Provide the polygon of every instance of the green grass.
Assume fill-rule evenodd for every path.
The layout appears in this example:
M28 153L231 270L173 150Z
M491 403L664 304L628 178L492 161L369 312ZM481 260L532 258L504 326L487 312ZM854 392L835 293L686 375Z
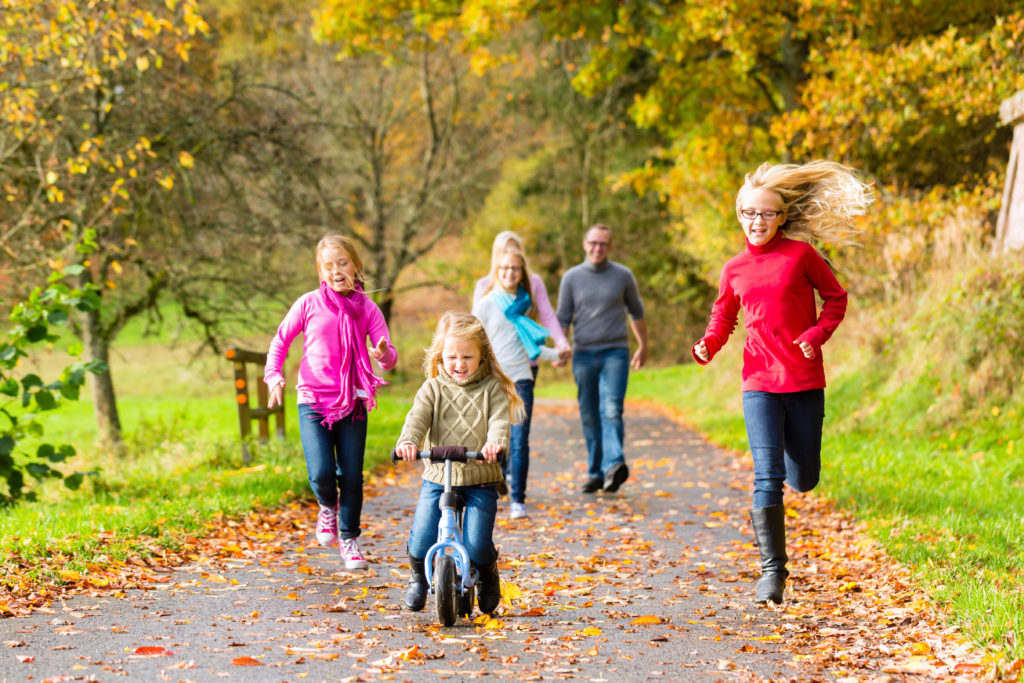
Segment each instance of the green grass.
M80 571L100 554L115 560L151 552L140 544L140 537L156 536L161 544L173 547L220 515L239 516L255 507L279 505L297 498L311 498L297 427L294 392L286 394L286 440L251 445L253 460L247 466L242 460L232 362L208 352L195 355L196 343L170 346L166 331L162 339L150 339L136 329L125 336L130 343L116 346L111 362L125 444L122 453L115 453L100 444L89 390L83 390L81 401L64 403L59 409L42 415L46 431L41 441L71 443L79 453L59 469L89 473L78 492L52 482L36 487L40 499L0 511L0 565L18 557L32 578L45 563L32 561L56 554L65 557L64 568ZM377 409L371 413L365 463L368 470L384 464L400 430L412 395L404 386L388 386L381 392ZM33 372L52 377L68 360L57 344L24 363L23 374ZM269 341L269 334L239 346L260 350ZM250 384L259 381L263 369L250 368ZM36 445L28 439L18 449L30 453ZM58 576L35 576L39 579L61 581ZM299 357L297 344L291 355L293 364Z
M126 420L133 428L127 432L128 455L116 456L89 449L73 462L75 467L95 471L77 493L51 484L41 502L20 505L0 513L0 536L4 555L16 554L28 559L57 553L71 557L68 568L77 569L92 561L97 548L115 560L139 552L136 541L139 536L160 537L162 543L174 546L185 535L198 531L206 522L220 514L236 517L255 507L279 505L295 499L310 497L303 457L294 422L294 409L286 442L271 439L266 445L253 444L253 459L249 466L243 465L237 422L231 425L233 405L229 398L174 405L171 399L145 401L137 408L141 421ZM406 399L385 394L371 417L372 428L367 447L367 468L384 464L409 405ZM227 412L228 419L196 420L202 416ZM113 536L96 545L99 532L113 532Z
M285 442L272 439L265 445L252 444L253 459L248 467L243 463L234 404L228 386L223 397L182 401L170 396L127 401L121 416L126 426L126 454L115 455L94 447L84 447L69 466L92 473L79 491L70 491L58 485L47 485L40 500L0 512L0 564L15 555L29 561L56 553L68 557L67 569L82 569L99 551L115 560L146 551L138 545L139 536L157 536L164 545L176 546L184 536L197 533L207 521L219 515L238 516L255 507L279 505L297 498L311 498L303 455L299 445L293 404L287 406ZM385 463L410 405L404 395L386 389L370 419L371 427L366 450L366 468L371 469ZM57 439L71 434L86 442L96 441L86 401L59 415L64 424L48 423L49 434ZM100 545L97 536L107 531Z

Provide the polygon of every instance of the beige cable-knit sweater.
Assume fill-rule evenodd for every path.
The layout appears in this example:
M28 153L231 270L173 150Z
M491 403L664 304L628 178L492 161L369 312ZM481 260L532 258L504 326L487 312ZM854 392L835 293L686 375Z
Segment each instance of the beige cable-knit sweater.
M441 366L437 377L427 379L417 392L412 407L407 415L398 443L411 442L425 448L433 446L463 446L472 451L480 451L487 442L499 444L507 452L510 428L509 404L508 398L497 379L480 369L464 382L456 382ZM482 462L452 463L452 486L462 486L489 483L504 483L500 464ZM444 464L424 461L423 479L444 485Z

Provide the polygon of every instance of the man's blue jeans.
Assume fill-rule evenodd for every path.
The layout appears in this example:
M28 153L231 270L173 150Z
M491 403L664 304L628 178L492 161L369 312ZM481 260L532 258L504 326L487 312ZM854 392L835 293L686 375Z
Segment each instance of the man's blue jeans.
M345 540L360 536L360 524L363 495L363 468L367 429L366 411L359 410L332 424L330 428L320 424L324 417L306 404L299 404L298 409L299 430L306 461L310 485L319 503L327 507L339 506L339 536Z
M515 383L516 392L524 404L525 416L520 423L512 425L510 432L509 453L503 465L503 471L508 481L511 502L524 503L527 479L529 468L529 443L530 429L534 399L534 380L520 380Z
M783 500L783 483L800 492L812 490L818 483L821 470L821 446L824 411L824 389L817 389L800 392L778 393L751 391L743 391L743 405L746 428L754 465L754 487L752 508L756 509L781 504Z
M612 467L625 461L623 450L624 429L623 422L623 406L628 380L630 358L628 348L611 348L599 350L574 351L572 359L572 369L578 392L578 403L588 455L588 478L593 479L603 478Z
M463 520L463 543L472 562L479 566L488 566L497 558L497 552L493 543L493 531L497 509L497 492L495 484L479 484L470 486L453 487L453 491L460 492L465 498L465 512ZM445 486L423 479L408 543L408 552L411 557L422 560L438 537L438 526L441 514L438 503Z

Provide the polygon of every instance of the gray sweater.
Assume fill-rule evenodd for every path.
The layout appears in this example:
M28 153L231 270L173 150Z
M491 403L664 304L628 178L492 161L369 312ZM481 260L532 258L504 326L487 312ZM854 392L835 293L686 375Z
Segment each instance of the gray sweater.
M497 378L484 372L483 366L467 380L459 382L450 377L442 366L437 376L426 380L417 392L397 443L409 442L426 447L441 445L465 446L468 450L479 451L488 441L497 444L507 451L510 427L509 405L508 398ZM465 486L484 483L499 483L499 493L503 493L504 481L500 465L486 462L452 463L452 486ZM444 464L424 461L423 478L438 484L444 484Z
M569 329L571 324L574 350L586 351L629 346L626 313L635 320L644 318L644 309L635 278L630 269L614 261L606 261L597 266L585 261L567 270L560 283L556 316L563 329Z

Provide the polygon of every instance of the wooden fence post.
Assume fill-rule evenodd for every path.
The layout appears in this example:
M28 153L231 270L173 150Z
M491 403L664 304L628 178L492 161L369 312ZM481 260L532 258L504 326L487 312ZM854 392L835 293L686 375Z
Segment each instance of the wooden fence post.
M268 390L262 379L262 370L266 363L266 353L243 350L232 347L226 350L225 357L233 362L234 370L234 381L238 410L243 462L248 465L251 461L251 454L248 447L248 437L251 432L251 424L254 419L258 421L260 442L265 442L269 437L269 417L276 414L276 434L281 440L285 437L284 414L284 402L273 408L267 408ZM249 381L247 363L257 364L257 403L255 407L250 406Z
M1013 136L1002 203L997 222L996 238L994 244L995 253L1002 253L1018 250L1024 247L1024 91L1020 91L1013 96L1003 101L1000 106L1000 120L1003 125L1013 125Z

